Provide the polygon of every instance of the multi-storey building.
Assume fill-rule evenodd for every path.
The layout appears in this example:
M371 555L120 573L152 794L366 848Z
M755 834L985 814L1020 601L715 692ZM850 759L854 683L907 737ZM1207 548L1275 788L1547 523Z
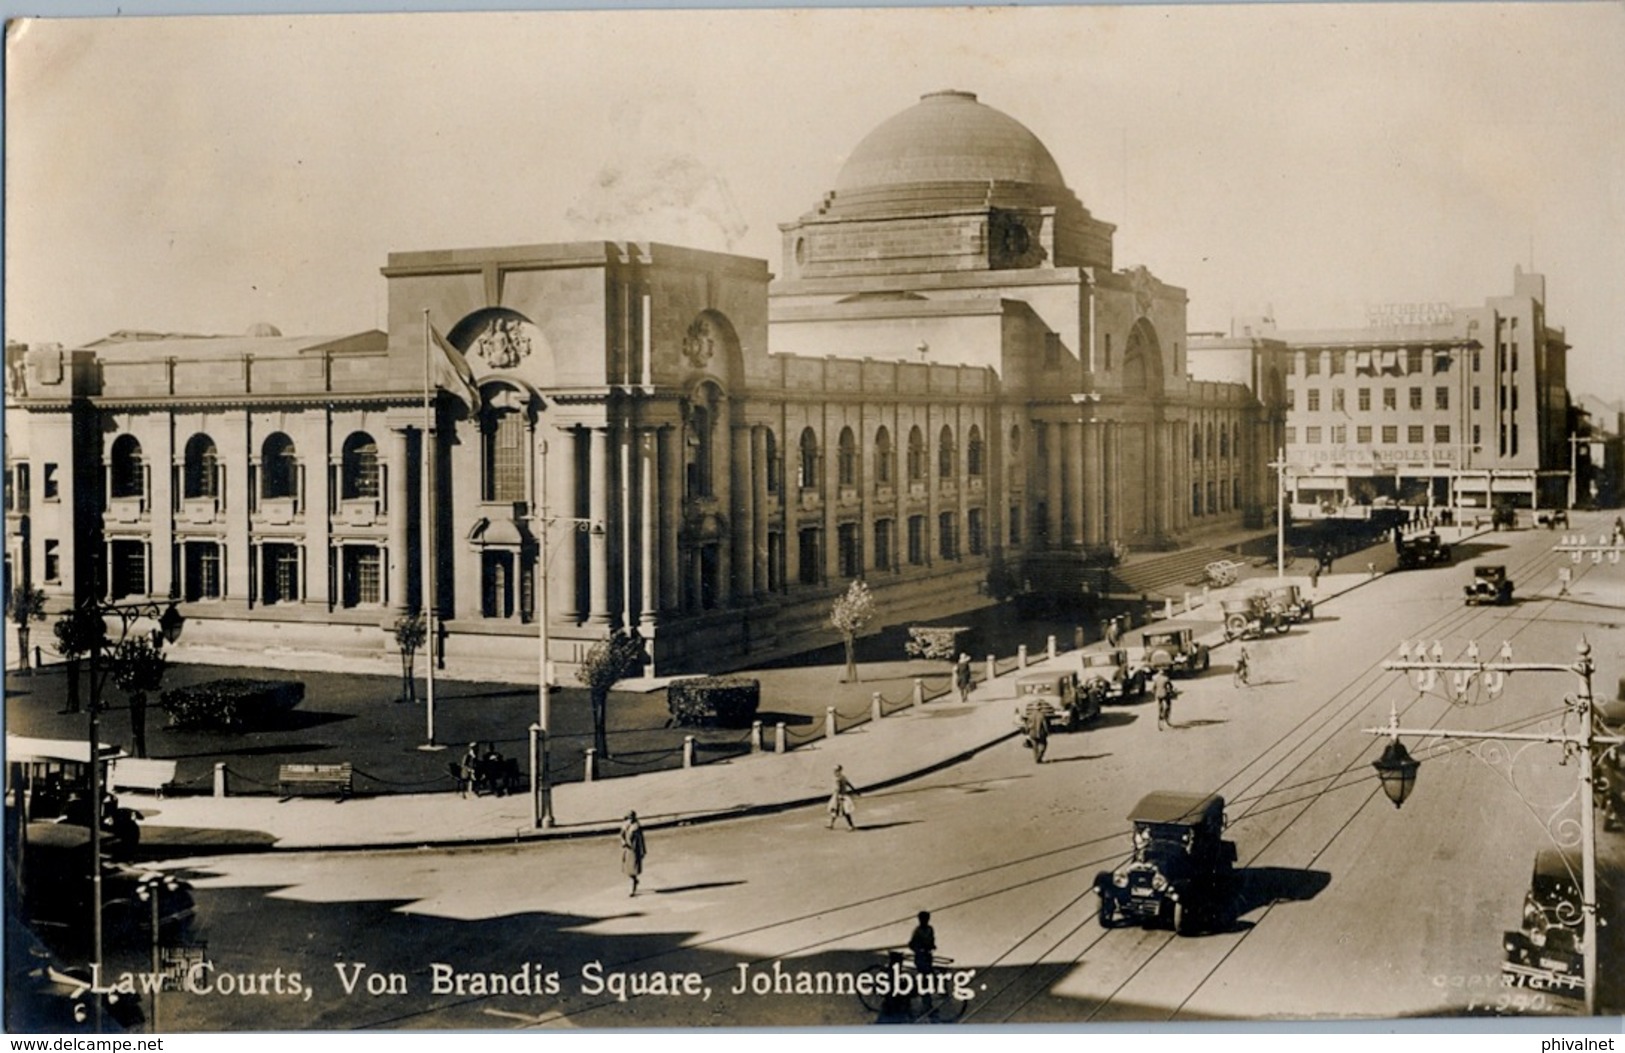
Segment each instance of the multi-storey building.
M394 618L427 605L438 614L445 663L464 671L533 671L542 617L551 653L567 668L612 627L635 629L649 641L657 670L720 668L828 639L828 606L852 578L866 578L890 621L939 615L987 603L989 578L1033 577L1110 545L1166 546L1201 528L1238 525L1268 502L1272 483L1261 461L1280 433L1280 399L1258 401L1248 385L1187 378L1184 293L1141 268L1114 269L1111 226L1093 217L1067 187L1047 149L1024 126L962 92L929 95L863 140L818 208L785 227L785 278L773 285L764 261L655 244L600 242L392 253L387 263L388 329L334 337L289 338L264 325L239 338L120 333L81 349L29 349L12 376L7 476L26 497L8 563L65 604L76 596L177 596L187 605L186 649L384 652Z
M1285 365L1286 432L1283 451L1295 515L1312 517L1330 509L1389 499L1405 504L1529 507L1563 505L1569 466L1565 332L1546 323L1544 277L1516 269L1511 295L1491 297L1478 307L1407 303L1374 310L1368 328L1348 330L1279 330L1267 318L1239 323L1240 336L1202 336L1192 340L1197 358L1242 344L1281 356Z

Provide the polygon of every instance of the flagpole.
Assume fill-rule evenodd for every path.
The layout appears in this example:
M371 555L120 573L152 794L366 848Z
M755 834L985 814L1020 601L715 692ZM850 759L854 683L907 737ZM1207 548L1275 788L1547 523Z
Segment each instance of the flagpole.
M434 564L435 555L434 544L433 511L431 502L432 452L433 426L431 396L431 365L433 349L429 308L424 308L423 313L424 361L423 415L421 481L421 502L423 511L422 564L426 635L427 665L426 690L426 742L422 748L428 750L439 749L435 736L436 599Z

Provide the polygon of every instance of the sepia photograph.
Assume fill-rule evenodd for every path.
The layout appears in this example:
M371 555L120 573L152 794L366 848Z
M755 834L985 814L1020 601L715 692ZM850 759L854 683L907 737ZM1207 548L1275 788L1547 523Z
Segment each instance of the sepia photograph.
M1617 1033L1625 997L1625 507L1625 9L1613 2L584 10L12 18L6 25L4 317L4 1030L36 1034L1010 1027L1472 1026Z

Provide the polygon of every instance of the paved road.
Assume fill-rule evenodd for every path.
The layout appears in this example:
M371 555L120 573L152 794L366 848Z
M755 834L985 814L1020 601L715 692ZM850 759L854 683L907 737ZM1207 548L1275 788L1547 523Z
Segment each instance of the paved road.
M741 975L771 977L775 960L788 970L855 972L874 962L876 949L906 941L915 910L933 910L942 951L977 971L968 1023L1457 1015L1496 1003L1501 929L1516 925L1531 860L1553 811L1573 792L1575 769L1543 745L1498 768L1458 748L1424 758L1415 797L1399 812L1381 795L1369 765L1381 745L1358 729L1384 722L1392 703L1408 726L1555 727L1566 677L1520 677L1497 699L1479 691L1457 706L1379 669L1401 638L1438 640L1453 654L1475 637L1488 652L1508 638L1519 660L1568 660L1582 632L1589 637L1608 694L1625 664L1625 568L1581 566L1572 597L1557 601L1551 535L1526 532L1481 538L1462 561L1483 557L1509 565L1524 601L1508 609L1462 607L1463 566L1389 576L1326 608L1312 629L1252 644L1256 687L1233 690L1226 647L1208 677L1186 683L1172 730L1159 733L1146 706L1111 707L1095 730L1051 740L1051 763L1036 767L1014 742L918 782L861 798L859 832L829 831L817 809L665 832L652 837L644 895L628 898L615 845L603 840L467 850L225 857L182 861L198 885L199 927L221 976L262 978L298 971L305 994L173 995L165 1001L165 1026L179 1029L863 1024L875 1020L849 995L731 994ZM1225 792L1240 856L1240 921L1232 931L1185 939L1156 929L1099 929L1090 879L1128 851L1124 813L1152 787ZM594 966L650 984L693 972L711 996L651 994L620 1001ZM558 974L559 994L482 994L480 974ZM1600 835L1612 873L1625 863L1620 834ZM1575 1002L1506 1004L1512 1011L1576 1013ZM462 993L436 994L434 983L454 973L464 974ZM1624 1005L1617 978L1602 992L1605 1009Z

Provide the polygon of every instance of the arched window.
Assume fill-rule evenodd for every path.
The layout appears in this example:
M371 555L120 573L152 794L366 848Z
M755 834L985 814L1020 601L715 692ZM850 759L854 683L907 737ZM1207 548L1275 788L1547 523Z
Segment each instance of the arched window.
M268 437L262 447L261 480L261 497L266 498L291 498L297 496L298 484L298 464L294 442L285 434L278 432Z
M1214 423L1209 422L1206 427L1207 432L1205 443L1207 452L1209 457L1213 457L1216 452Z
M984 473L984 446L979 426L972 424L967 441L966 460L966 470L968 475L972 477L981 477Z
M218 476L218 457L216 445L208 435L199 433L190 439L185 448L183 471L183 494L185 498L213 498L218 496L219 483Z
M909 435L907 457L907 466L908 478L910 482L918 482L924 480L926 473L926 463L927 454L923 434L918 426L914 426L911 430Z
M1221 425L1218 432L1219 448L1219 456L1226 459L1230 454L1229 433L1229 429Z
M956 452L953 434L949 426L944 425L939 434L938 469L939 479L948 480L954 478L956 470Z
M516 407L488 408L482 425L483 455L483 499L492 502L521 502L526 500L527 461L525 435L526 427L524 413Z
M894 452L892 439L889 431L884 425L876 431L875 444L875 482L877 486L892 486L894 467Z
M377 444L371 435L365 432L355 432L347 437L342 448L341 483L341 498L346 499L376 498L380 496L380 477Z
M779 493L781 486L782 469L775 434L771 429L767 429L765 433L766 486L769 493Z
M839 435L838 444L838 476L839 486L852 487L856 485L857 465L857 450L855 436L850 427L844 427Z
M144 460L141 445L133 435L126 434L121 436L113 443L110 456L111 478L111 498L141 498L145 493Z
M818 484L818 463L819 453L817 436L811 427L806 427L801 435L798 486L804 490L815 489Z
M1241 433L1241 428L1239 422L1232 424L1232 455L1238 458L1242 456Z
M1191 454L1193 460L1200 461L1202 454L1202 426L1199 422L1192 428L1192 449Z

